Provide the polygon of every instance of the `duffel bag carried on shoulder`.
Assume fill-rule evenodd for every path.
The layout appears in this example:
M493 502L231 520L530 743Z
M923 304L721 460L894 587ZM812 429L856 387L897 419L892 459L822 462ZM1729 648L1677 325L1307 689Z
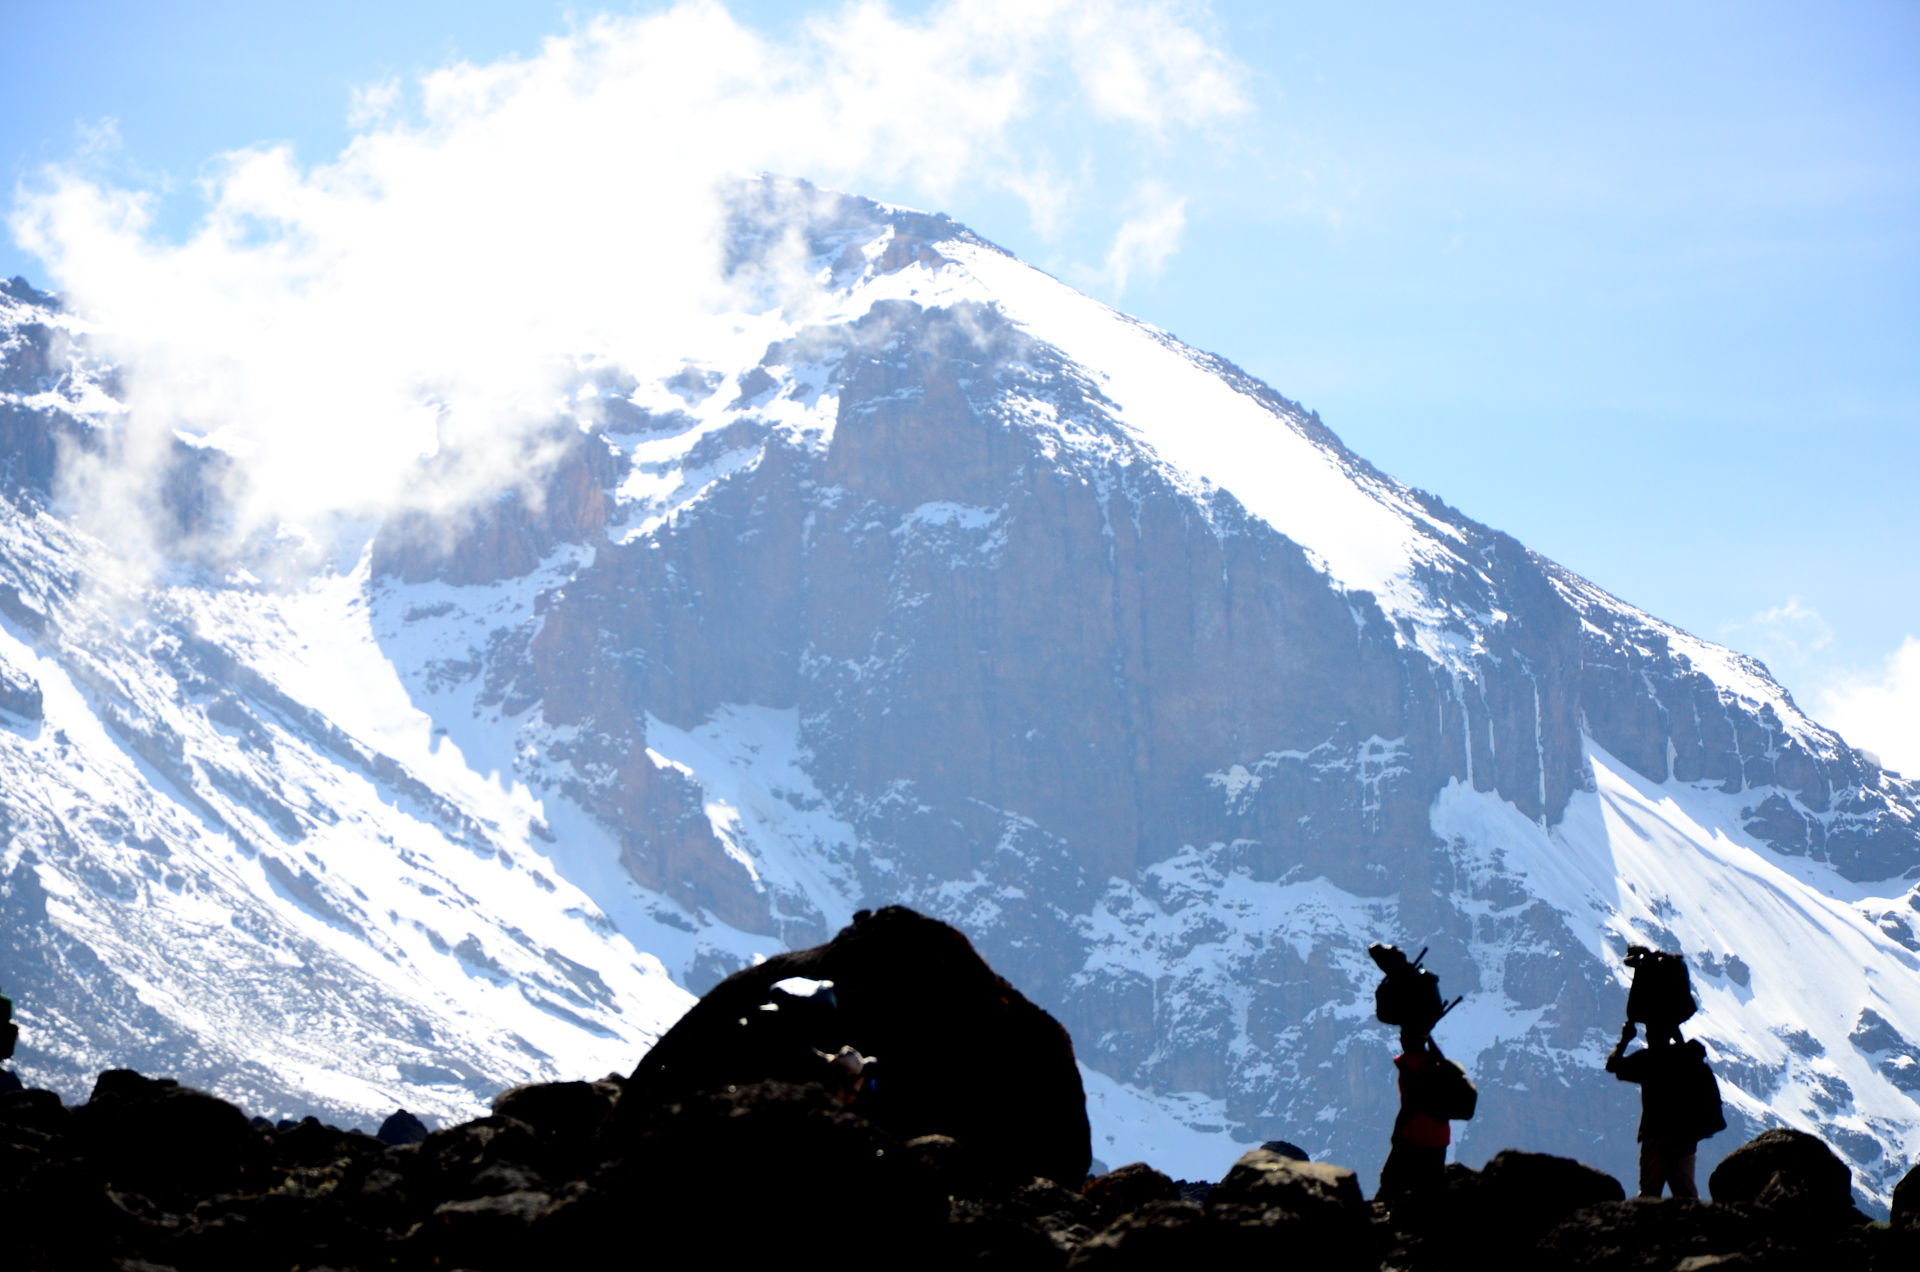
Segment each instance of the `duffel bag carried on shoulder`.
M1424 1083L1425 1112L1437 1119L1447 1121L1469 1120L1474 1116L1477 1106L1477 1088L1460 1065L1436 1054L1430 1060L1430 1071Z

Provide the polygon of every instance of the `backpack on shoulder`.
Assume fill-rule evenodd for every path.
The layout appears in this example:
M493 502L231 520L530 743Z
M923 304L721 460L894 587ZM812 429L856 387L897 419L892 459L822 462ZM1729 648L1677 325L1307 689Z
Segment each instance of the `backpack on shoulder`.
M1717 1079L1706 1060L1704 1048L1697 1040L1684 1045L1690 1050L1692 1062L1685 1067L1678 1084L1679 1106L1684 1111L1685 1137L1697 1141L1711 1137L1727 1127Z
M1368 954L1386 976L1376 990L1376 1019L1388 1025L1429 1029L1459 1002L1443 1003L1436 974L1419 966L1428 950L1424 950L1410 963L1403 952L1393 945L1374 943L1369 946Z
M1636 945L1628 947L1623 961L1634 973L1627 1001L1627 1020L1657 1029L1675 1026L1691 1018L1699 1008L1693 995L1688 968L1683 956Z
M1477 1087L1467 1075L1463 1067L1439 1054L1437 1049L1429 1061L1429 1069L1423 1085L1423 1110L1434 1118L1444 1121L1465 1121L1473 1117L1477 1107Z

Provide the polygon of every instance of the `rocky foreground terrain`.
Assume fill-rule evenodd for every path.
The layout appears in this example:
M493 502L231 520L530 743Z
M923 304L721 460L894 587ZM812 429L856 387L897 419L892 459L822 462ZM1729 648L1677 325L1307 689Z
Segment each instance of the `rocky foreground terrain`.
M1712 1202L1625 1200L1619 1180L1572 1159L1509 1149L1478 1170L1449 1166L1445 1194L1390 1209L1365 1200L1355 1172L1268 1147L1247 1152L1220 1182L1176 1181L1142 1163L1083 1179L1090 1148L1079 1082L1066 1031L988 968L956 930L898 908L863 915L827 945L772 959L717 986L627 1078L518 1086L497 1096L492 1115L430 1132L398 1115L376 1137L307 1120L272 1126L207 1093L122 1070L101 1074L88 1103L71 1108L43 1089L0 1094L0 1255L10 1268L123 1270L592 1267L638 1264L691 1242L716 1266L872 1265L1121 1268L1196 1266L1196 1260L1261 1260L1328 1269L1500 1269L1913 1268L1920 1259L1920 1180L1912 1173L1894 1190L1892 1224L1872 1222L1850 1204L1850 1170L1814 1136L1773 1129L1725 1158L1711 1176ZM790 1045L811 1037L843 1039L873 1059L852 1099L825 1062ZM773 1026L799 1003L773 986L832 976L838 1005Z

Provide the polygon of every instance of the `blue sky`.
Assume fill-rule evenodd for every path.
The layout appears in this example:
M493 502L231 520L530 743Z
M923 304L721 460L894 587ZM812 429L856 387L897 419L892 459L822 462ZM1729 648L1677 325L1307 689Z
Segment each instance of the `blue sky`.
M1090 6L1044 40L1097 43L1102 12L1149 13L1205 46L1182 66L1227 66L1233 85L1183 113L1177 92L1135 119L1088 103L1098 87L1057 67L1032 71L1021 118L978 143L955 172L881 151L841 172L817 171L796 151L797 174L857 183L860 193L950 212L989 238L1201 347L1226 355L1311 407L1366 457L1665 618L1763 657L1804 703L1909 771L1920 770L1920 650L1920 593L1920 5L1619 4L1602 12L1526 4L1222 4ZM417 75L448 64L537 55L544 38L580 29L595 9L546 3L28 3L0 0L0 174L14 191L41 187L46 164L65 164L105 187L156 192L154 239L186 236L207 208L197 183L224 150L285 142L302 166L330 161L352 140L355 90L397 83L403 112ZM731 15L778 46L841 6L735 3ZM61 286L54 264L0 242L0 273ZM1127 223L1162 225L1120 283L1113 242ZM896 35L954 18L955 5L898 4Z

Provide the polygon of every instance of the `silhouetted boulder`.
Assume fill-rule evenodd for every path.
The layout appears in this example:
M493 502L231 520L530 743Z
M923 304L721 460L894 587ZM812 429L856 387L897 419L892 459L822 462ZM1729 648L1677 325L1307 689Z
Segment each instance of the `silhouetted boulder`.
M1512 1244L1530 1245L1576 1211L1603 1203L1624 1201L1626 1194L1620 1182L1605 1172L1569 1158L1510 1149L1497 1153L1479 1172L1477 1208Z
M1083 1195L1110 1218L1135 1210L1151 1202L1179 1200L1179 1187L1172 1179L1142 1161L1120 1167L1086 1182L1082 1189Z
M1280 1140L1271 1140L1260 1145L1263 1149L1281 1156L1303 1161L1311 1160L1310 1155L1304 1150L1288 1141Z
M429 1133L428 1129L417 1117L402 1108L386 1118L376 1132L375 1138L388 1145L396 1145L421 1142Z
M1777 1172L1785 1178L1775 1196L1794 1195L1813 1205L1845 1209L1852 1207L1851 1170L1818 1137L1796 1130L1774 1127L1728 1154L1711 1174L1708 1187L1713 1200L1721 1202L1754 1202L1767 1189Z
M76 1111L77 1126L96 1174L122 1191L138 1193L171 1210L190 1208L193 1201L219 1193L238 1191L250 1183L263 1183L270 1168L271 1147L238 1108L209 1094L177 1085L170 1079L148 1079L128 1070L103 1072L88 1104Z
M521 1085L495 1096L493 1107L494 1115L514 1119L530 1127L541 1141L555 1167L563 1173L576 1173L596 1163L588 1159L597 1147L595 1140L608 1120L621 1091L618 1083L578 1081Z
M779 955L731 976L707 994L655 1045L632 1075L620 1108L664 1105L704 1092L770 1080L807 1082L808 1047L830 1053L847 1044L879 1060L877 1087L860 1101L860 1114L899 1142L932 1133L952 1136L1013 1181L1038 1176L1074 1184L1084 1180L1091 1155L1084 1097L1069 1037L1060 1025L992 971L958 930L900 906L861 914L826 945ZM793 977L832 982L836 1010L810 1013L800 1047L758 1015L777 982Z
M30 1128L47 1134L62 1134L71 1128L70 1113L56 1092L28 1087L0 1093L0 1128Z
M490 1116L432 1132L420 1144L408 1178L415 1191L434 1197L436 1201L464 1199L493 1193L543 1187L551 1167L551 1153L529 1125L512 1118Z
M1920 1229L1920 1164L1908 1171L1894 1189L1891 1199L1890 1222L1895 1227Z

